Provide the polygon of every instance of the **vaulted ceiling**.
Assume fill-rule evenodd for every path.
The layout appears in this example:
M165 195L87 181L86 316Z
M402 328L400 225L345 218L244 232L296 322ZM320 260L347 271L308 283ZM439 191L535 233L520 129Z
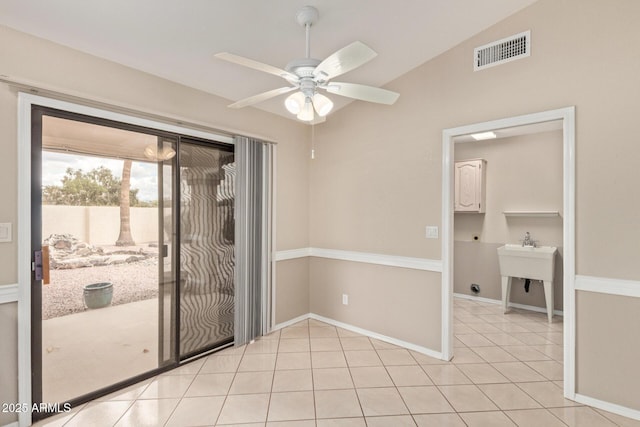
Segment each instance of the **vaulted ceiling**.
M252 95L283 86L283 80L276 76L245 68L214 58L215 52L229 52L282 68L294 58L302 58L305 54L305 30L295 21L296 12L305 5L315 6L320 11L320 19L311 29L311 56L320 60L357 39L379 53L377 57L363 66L339 78L343 81L378 86L385 84L530 4L535 0L290 0L121 0L99 1L73 0L0 0L0 24L155 75L235 101ZM257 105L261 109L295 119L284 108L284 95ZM349 103L348 99L331 94L336 110Z

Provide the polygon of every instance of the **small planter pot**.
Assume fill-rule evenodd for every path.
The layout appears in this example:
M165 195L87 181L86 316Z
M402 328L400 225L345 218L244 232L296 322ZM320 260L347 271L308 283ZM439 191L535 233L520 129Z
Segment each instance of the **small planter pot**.
M95 283L84 286L83 294L86 307L90 309L102 308L110 305L112 301L113 291L113 284L109 282L104 282L100 283Z

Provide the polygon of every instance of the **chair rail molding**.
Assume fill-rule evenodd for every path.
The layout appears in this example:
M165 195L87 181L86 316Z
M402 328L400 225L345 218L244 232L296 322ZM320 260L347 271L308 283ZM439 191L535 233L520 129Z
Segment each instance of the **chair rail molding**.
M281 261L306 257L313 257L365 263L426 271L438 272L442 272L442 261L424 258L410 257L362 252L320 248L308 247L310 248L303 248L276 252L275 261Z
M19 289L18 284L9 284L5 285L0 285L0 304L10 303L18 301L19 297Z
M614 295L633 297L640 297L640 281L628 280L577 275L576 277L575 290L580 291L593 292Z

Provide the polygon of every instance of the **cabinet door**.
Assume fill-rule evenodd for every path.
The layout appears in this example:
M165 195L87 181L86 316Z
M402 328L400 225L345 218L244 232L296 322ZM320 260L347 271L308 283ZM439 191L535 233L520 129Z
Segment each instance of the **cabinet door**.
M482 161L478 160L464 162L457 162L455 165L455 205L454 210L460 212L481 212L482 194L482 168L481 170Z

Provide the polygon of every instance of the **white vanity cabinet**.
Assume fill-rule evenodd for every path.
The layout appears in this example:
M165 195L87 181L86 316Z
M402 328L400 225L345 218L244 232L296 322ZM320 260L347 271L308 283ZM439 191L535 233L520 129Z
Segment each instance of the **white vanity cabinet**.
M466 212L485 213L485 193L486 181L485 176L486 164L486 160L482 159L467 160L455 162L455 175L454 179L455 185L454 212Z

